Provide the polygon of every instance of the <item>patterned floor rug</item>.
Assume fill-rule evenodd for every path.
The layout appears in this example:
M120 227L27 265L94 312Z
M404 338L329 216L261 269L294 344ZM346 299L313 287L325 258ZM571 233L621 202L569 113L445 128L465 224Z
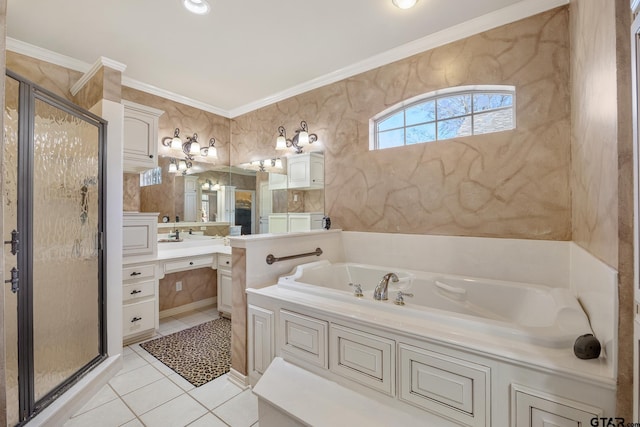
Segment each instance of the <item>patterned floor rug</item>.
M221 318L194 327L143 343L140 346L192 384L197 387L202 385L230 371L231 347L231 323L229 319Z

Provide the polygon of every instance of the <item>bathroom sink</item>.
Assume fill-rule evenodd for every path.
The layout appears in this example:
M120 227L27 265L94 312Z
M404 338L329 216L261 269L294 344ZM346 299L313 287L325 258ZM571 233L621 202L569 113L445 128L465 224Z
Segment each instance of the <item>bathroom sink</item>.
M159 239L158 241L159 243L174 242L181 242L184 240L182 239Z

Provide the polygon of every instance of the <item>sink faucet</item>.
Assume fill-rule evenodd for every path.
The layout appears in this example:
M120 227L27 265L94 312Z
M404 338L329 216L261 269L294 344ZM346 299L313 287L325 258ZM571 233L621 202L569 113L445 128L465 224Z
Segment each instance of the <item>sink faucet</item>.
M394 282L400 281L395 273L389 273L385 274L379 283L376 287L374 291L374 300L388 300L388 285L390 278Z
M180 232L179 229L176 229L175 234L169 234L168 237L171 238L175 237L176 240L179 240L180 236Z

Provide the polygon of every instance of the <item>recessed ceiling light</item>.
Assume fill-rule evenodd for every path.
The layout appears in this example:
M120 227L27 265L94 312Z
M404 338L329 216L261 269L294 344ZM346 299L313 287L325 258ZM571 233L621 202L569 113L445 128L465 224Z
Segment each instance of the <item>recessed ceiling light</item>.
M414 6L417 2L417 0L392 0L392 3L397 7L401 9L408 9Z
M206 14L210 11L210 7L209 3L205 0L182 0L183 6L189 11L195 14L203 15Z

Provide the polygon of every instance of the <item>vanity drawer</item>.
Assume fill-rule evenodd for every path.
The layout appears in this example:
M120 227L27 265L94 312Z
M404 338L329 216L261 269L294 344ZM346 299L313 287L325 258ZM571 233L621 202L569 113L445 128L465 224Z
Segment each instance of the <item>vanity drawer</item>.
M155 294L155 280L148 281L142 281L137 283L129 284L123 286L123 301L127 301L156 295Z
M223 254L218 254L218 268L223 268L231 269L232 265L232 259L231 255Z
M153 329L154 329L155 323L154 314L155 300L151 300L138 303L128 304L123 306L123 337Z
M490 368L438 353L404 344L399 344L398 348L399 368L399 399L419 407L451 419L464 425L476 427L490 426L490 409L489 405L490 389Z
M395 395L395 368L394 341L364 332L332 324L330 330L330 371L360 383L391 396Z
M123 267L123 275L122 280L126 281L150 278L154 278L155 274L155 264L146 264L142 265L127 267Z
M212 267L213 263L213 255L204 255L178 259L164 263L164 272L169 273L194 269L205 267Z
M327 369L327 354L328 322L284 310L280 310L279 330L280 348L282 352Z

